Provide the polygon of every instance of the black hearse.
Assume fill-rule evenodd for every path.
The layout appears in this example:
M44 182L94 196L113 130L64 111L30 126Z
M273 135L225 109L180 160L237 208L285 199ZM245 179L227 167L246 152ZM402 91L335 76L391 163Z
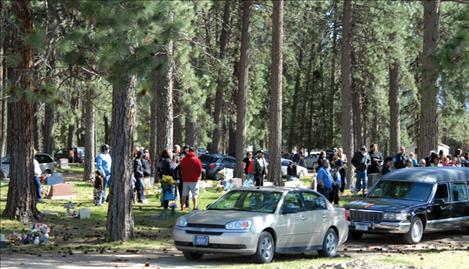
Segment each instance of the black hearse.
M349 211L349 228L352 238L359 239L365 233L395 233L402 234L406 242L412 244L418 243L421 239L424 231L469 229L469 168L456 168L430 167L428 168L410 168L400 169L387 174L374 185L364 200L352 202L344 206Z

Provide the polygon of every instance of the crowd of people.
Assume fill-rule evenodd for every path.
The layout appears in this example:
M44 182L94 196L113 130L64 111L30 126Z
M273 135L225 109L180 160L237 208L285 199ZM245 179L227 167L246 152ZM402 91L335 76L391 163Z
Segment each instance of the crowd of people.
M170 201L179 199L181 211L189 207L189 197L192 197L193 209L198 209L198 197L199 183L202 173L202 164L199 158L197 157L193 148L187 146L181 151L180 145L175 145L173 150L165 149L161 154L155 164L155 174L160 179L161 185L160 201L163 208L168 210ZM151 166L152 162L148 148L135 151L133 162L133 167L132 188L134 191L134 202L146 204L148 203L145 197L145 183L152 173ZM112 160L110 154L110 147L107 145L102 145L100 154L96 157L96 175L94 181L94 188L93 192L95 205L101 205L107 200L106 195L106 188L109 188L111 181L111 170Z

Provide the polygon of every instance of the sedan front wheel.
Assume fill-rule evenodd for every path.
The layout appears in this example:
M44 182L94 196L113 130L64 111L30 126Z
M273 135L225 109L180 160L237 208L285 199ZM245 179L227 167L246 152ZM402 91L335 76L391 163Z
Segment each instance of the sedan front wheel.
M258 242L256 254L254 256L255 260L260 263L269 263L273 260L275 249L275 244L272 236L269 232L265 231L260 234L260 236Z

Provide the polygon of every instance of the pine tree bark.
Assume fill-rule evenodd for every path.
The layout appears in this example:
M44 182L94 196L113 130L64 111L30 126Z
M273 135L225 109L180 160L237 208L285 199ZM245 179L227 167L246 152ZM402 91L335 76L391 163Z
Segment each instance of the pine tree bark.
M156 129L156 148L154 148L153 157L159 156L164 149L172 149L173 143L173 65L172 61L173 49L173 42L169 41L165 51L158 53L155 60L159 63L157 69L153 70L152 84L154 94L152 103L155 103Z
M75 138L74 140L75 130L75 126L74 124L70 124L68 128L67 146L67 149L73 148L75 146L74 144Z
M177 78L175 78L174 82L173 97L174 115L173 128L174 144L181 145L183 142L183 125L182 121L183 115L181 100L181 91L180 84Z
M419 130L417 144L418 158L424 158L432 150L437 150L438 144L438 130L437 101L438 87L437 82L438 70L433 58L433 54L437 47L439 35L440 0L425 0L423 3L424 7L423 30L423 42L422 69L423 69L421 86L419 92L421 97L420 104L420 113Z
M104 128L104 142L105 144L109 144L110 139L109 136L110 132L109 131L109 120L107 116L105 115L103 116Z
M214 121L214 129L212 135L212 141L210 144L209 152L219 153L220 149L221 127L221 117L223 106L223 94L225 90L226 86L226 79L224 76L224 72L222 72L222 67L228 45L229 37L229 28L231 5L231 0L225 0L224 13L221 32L220 36L219 51L219 59L221 63L219 69L217 81L217 87L215 99L215 104L213 117Z
M297 60L298 64L296 72L293 99L289 124L288 150L290 153L293 149L294 143L297 142L296 135L296 130L297 125L295 124L297 117L297 109L299 101L300 90L301 86L301 78L303 61L304 47L305 41L304 34L302 34L300 45L298 49L298 55Z
M193 114L193 112L189 107L185 107L185 137L186 145L188 145L192 146L197 144L197 133L196 135L197 124L196 119L197 121L197 116Z
M395 60L389 64L389 95L388 104L390 108L390 151L394 154L399 152L400 142L400 110L399 87L399 65Z
M249 45L250 39L249 34L251 6L251 0L243 1L243 12L242 19L241 40L240 57L239 66L238 88L237 99L237 109L235 149L236 151L236 167L234 175L235 177L242 178L244 174L243 171L243 164L246 130L246 119L247 101L248 83L249 61Z
M336 128L335 123L334 106L335 108L335 98L337 90L335 79L336 66L337 44L337 4L335 1L333 8L334 15L332 43L332 54L331 58L332 58L330 74L330 91L328 111L329 120L328 121L328 127L327 144L330 146L334 146L334 137Z
M352 83L351 60L351 55L352 49L351 45L352 33L352 24L353 4L352 0L344 0L343 9L343 16L342 20L343 28L341 46L342 50L341 61L341 77L342 81L341 90L341 101L342 105L341 118L341 142L344 153L348 156L349 163L351 159L351 155L353 151L352 144L353 131L352 130ZM351 167L350 163L347 167ZM350 168L348 172L350 176Z
M1 54L0 61L0 156L4 156L5 134L6 129L5 128L5 119L6 103L4 100L4 92L6 73L4 69L5 67L4 63L5 57L4 58L5 52L5 37L0 37L0 56ZM5 29L5 9L3 1L0 4L0 29Z
M86 181L89 179L94 177L94 167L95 159L94 150L96 146L94 138L95 138L95 108L93 104L94 95L94 91L91 85L88 85L88 89L86 90L86 94L85 99L83 103L85 112L85 121L84 125L85 127L84 144L85 148L84 169L83 180Z
M131 185L133 170L133 135L135 127L136 106L135 89L137 79L136 75L128 75L124 81L116 82L113 86L112 101L111 144L110 142L112 162L111 173L111 181L109 197L109 205L107 217L107 235L106 237L108 241L126 241L135 237L134 232L134 222L132 212L132 195L133 191Z
M270 99L270 111L269 134L269 178L276 186L280 186L282 176L281 169L281 157L282 135L282 93L283 57L282 53L283 47L283 14L284 0L273 1L273 11L272 18L273 22L272 29L272 77Z
M26 94L32 94L33 88L33 75L34 69L33 52L32 48L26 45L21 41L21 37L25 36L33 31L33 25L32 21L33 15L29 2L25 0L16 0L12 5L13 13L18 19L20 23L18 32L13 33L14 41L12 49L21 56L21 60L17 67L9 68L8 72L11 76L11 81L20 82L12 87L19 98L15 101L10 103L9 108L8 134L11 145L10 179L5 210L3 212L3 216L12 219L16 219L24 223L31 222L40 218L40 214L36 207L37 199L33 182L33 172L34 144L33 140L34 136L33 123L34 115L33 104L27 98Z

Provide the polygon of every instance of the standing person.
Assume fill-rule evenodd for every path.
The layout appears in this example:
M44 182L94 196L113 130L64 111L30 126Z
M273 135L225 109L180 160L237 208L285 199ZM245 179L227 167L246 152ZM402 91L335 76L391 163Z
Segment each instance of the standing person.
M95 171L95 177L93 185L94 187L93 191L94 203L95 205L100 206L102 205L102 202L104 198L103 191L103 187L104 179L100 172L99 171Z
M362 188L363 190L363 194L366 195L367 193L367 169L371 162L370 157L366 149L366 148L365 144L360 147L360 151L355 152L355 153L352 159L352 164L356 169L356 180L355 193L359 193Z
M144 191L147 184L148 187L149 186L150 187L155 183L151 181L151 158L150 153L148 149L144 149L144 154L142 159L142 163L144 175L143 181ZM147 183L147 181L148 182L148 186Z
M317 170L320 169L323 165L324 160L328 159L327 158L326 153L325 151L320 151L319 156L317 161L318 167L317 165Z
M181 207L182 209L183 199L183 182L181 177L180 162L182 160L183 156L182 157L181 147L178 145L174 145L173 149L173 153L171 162L171 166L173 170L174 175L174 179L176 180L179 197ZM189 206L189 199L186 199L185 203L185 207L188 208Z
M382 165L383 159L382 153L378 151L378 145L373 143L370 147L369 155L371 160L370 165L367 172L369 180L368 185L373 186L376 181L380 178L381 174Z
M34 152L33 161L34 183L36 191L37 201L37 202L41 203L42 201L42 186L40 178L42 174L42 170L41 169L38 161L36 160L35 155L37 154L37 150L35 149L32 151Z
M305 162L304 164L305 157L304 150L302 147L299 152L300 156L300 158L298 164L299 165L305 167Z
M244 166L244 171L246 178L245 186L253 186L254 184L254 178L253 169L254 163L253 156L252 152L248 152L247 151L246 156L243 160Z
M335 160L335 168L331 169L331 173L333 181L331 191L330 189L328 200L332 203L337 206L339 205L339 192L341 185L342 181L341 179L340 168L343 167L343 162L340 160Z
M412 163L412 167L417 167L419 166L416 158L415 157L414 153L412 152L410 152L409 155L409 159Z
M406 160L408 159L405 153L405 147L401 146L399 149L399 153L395 155L393 160L394 166L396 169L400 169L405 168L406 164Z
M329 195L332 189L333 181L333 179L329 169L330 168L330 164L328 160L326 158L323 162L323 164L319 169L316 177L317 179L317 188L318 192L322 194L327 199L329 199Z
M137 193L137 202L147 204L147 202L144 195L144 169L142 160L143 160L144 155L144 151L139 150L137 153L133 163L134 174L135 182L135 186Z
M348 162L346 154L343 153L343 149L339 147L337 150L336 154L337 156L337 160L341 160L343 165L341 167L339 170L340 175L341 177L341 181L340 192L343 193L345 189L346 185L346 176L347 160Z
M192 195L193 207L194 210L198 210L198 200L197 202L199 185L198 182L200 180L202 172L202 164L200 159L196 156L193 148L189 148L189 149L185 157L181 160L180 165L181 175L183 183L183 204L180 210L184 210L185 203L188 199L189 191Z
M167 149L165 149L162 153L159 160L158 161L158 167L159 177L163 180L163 176L169 176L173 178L174 180L174 171L171 166L171 151ZM169 205L169 199L167 198L174 195L170 195L172 191L173 191L172 186L168 186L164 184L162 180L162 189L161 198L162 204L164 209L168 209Z
M384 161L384 163L382 169L382 175L386 175L387 173L391 172L391 170L393 163L393 158L391 157L386 157Z
M112 160L110 154L110 149L109 145L105 144L101 146L101 153L97 156L96 161L96 170L100 172L104 179L103 190L103 200L106 196L106 187L110 188L109 187L111 182L111 170ZM104 203L104 199L103 201L100 203Z
M264 158L264 154L262 150L258 150L260 151L257 151L257 157L255 161L254 162L254 169L255 185L258 186L263 186L264 179L265 175L267 172L267 166Z

